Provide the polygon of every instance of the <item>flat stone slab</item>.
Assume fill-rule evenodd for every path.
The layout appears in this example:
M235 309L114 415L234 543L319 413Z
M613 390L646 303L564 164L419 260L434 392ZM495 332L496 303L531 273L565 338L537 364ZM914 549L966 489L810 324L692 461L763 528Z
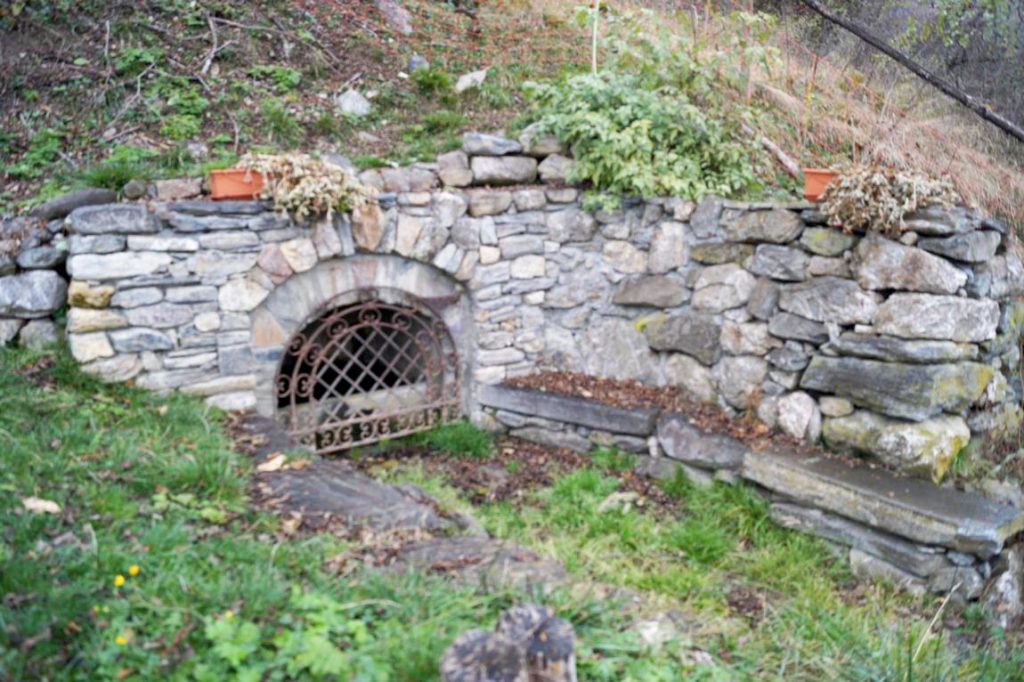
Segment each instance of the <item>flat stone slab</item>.
M667 458L703 468L717 469L724 468L735 468L741 465L745 456L749 449L743 442L731 437L707 432L692 425L684 415L669 413L658 419L657 430L658 441Z
M502 386L488 385L481 387L478 398L482 405L505 410L622 434L648 436L654 432L658 409L641 409L629 410L601 404L587 399L557 395L528 389L519 389Z
M940 488L922 480L899 477L885 470L851 465L836 459L794 454L793 453L748 453L743 462L742 475L768 489L790 498L925 545L938 545L987 558L999 553L1007 539L1024 528L1024 510L994 503L978 495Z
M436 532L454 528L455 524L442 517L433 500L413 486L390 486L357 472L346 462L339 460L315 460L305 468L281 470L258 475L259 485L265 486L264 493L278 508L322 520L335 519L351 528L370 528L374 530L415 529Z
M407 545L401 549L389 569L395 571L416 570L447 574L456 581L484 587L512 588L547 593L570 584L569 577L563 567L556 562L542 558L534 552L506 541L480 537L454 536L435 538Z

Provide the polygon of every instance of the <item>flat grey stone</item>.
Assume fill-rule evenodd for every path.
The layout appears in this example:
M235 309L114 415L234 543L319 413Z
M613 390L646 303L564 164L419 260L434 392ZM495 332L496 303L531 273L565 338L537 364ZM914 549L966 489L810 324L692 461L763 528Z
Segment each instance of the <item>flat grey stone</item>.
M165 351L174 349L174 341L165 333L150 328L129 328L110 332L108 336L115 351L120 352Z
M70 232L85 235L122 234L147 234L159 232L160 223L142 204L107 204L81 207L71 212L68 218Z
M754 256L747 268L751 273L781 281L803 281L806 277L809 261L809 257L801 250L790 247L767 244L762 244L757 246Z
M536 158L523 156L476 156L471 159L470 165L473 172L474 183L484 185L506 185L531 184L537 179L538 165Z
M852 235L848 235L837 229L825 227L819 228L815 227L805 229L799 241L802 247L814 254L827 257L837 257L853 247L857 242L857 238Z
M648 436L653 433L658 410L650 409L628 410L598 403L587 399L557 395L533 390L519 389L502 386L487 385L480 387L478 398L482 405L566 423L575 424L628 435Z
M690 227L696 239L711 239L720 238L721 234L720 227L720 220L724 206L724 202L720 197L708 196L701 200L690 217Z
M522 145L518 142L495 135L474 132L464 133L462 140L464 152L471 156L501 156L521 153L523 149Z
M508 435L548 447L566 449L581 453L586 453L592 450L594 446L588 439L571 431L554 430L540 427L531 426L512 430Z
M267 201L228 201L192 200L173 202L167 205L167 210L174 212L197 216L234 215L251 216L274 210L272 203Z
M855 548L851 548L849 552L849 559L851 571L857 578L870 581L879 580L889 583L899 589L919 597L927 593L927 585L926 581L911 574L884 560Z
M560 243L569 242L580 242L592 240L597 228L597 222L592 215L577 208L571 208L565 210L549 213L547 219L547 225L549 238Z
M29 212L29 216L48 221L63 218L76 209L85 206L116 203L117 199L116 192L100 188L86 188L84 189L76 190L49 200L35 207Z
M444 571L458 582L479 586L526 590L546 594L569 583L569 576L558 563L542 558L533 552L504 540L475 537L458 536L436 538L406 545L399 552L389 570L405 572L411 569L426 572Z
M953 296L939 296L924 294L892 294L878 309L874 321L874 326L877 332L908 339L929 339L971 343L990 340L995 337L1000 315L998 302L988 300L977 300Z
M56 272L48 270L35 270L19 274L0 278L0 317L33 318L49 316L64 304L66 298L67 284Z
M659 444L668 458L706 469L736 468L740 466L748 449L746 445L737 439L704 431L691 424L684 415L669 413L659 418L657 424L657 435Z
M818 509L782 502L771 504L769 515L779 526L813 535L857 549L877 557L921 578L926 578L945 568L949 568L949 563L942 554L930 551L899 537Z
M798 238L805 226L796 212L777 208L769 210L746 212L733 221L729 221L722 224L726 241L756 243L764 242L782 244L790 242Z
M857 248L854 269L857 281L862 288L870 290L897 290L941 294L953 294L967 282L967 274L944 259L917 248L903 245L880 236L871 236L862 239Z
M817 344L823 343L829 339L828 331L824 324L789 313L778 313L769 319L769 333L779 338L810 342Z
M923 421L944 411L959 412L967 408L979 398L993 375L992 366L967 362L955 364L918 365L851 358L815 356L805 371L800 384L802 388L845 397L855 404L888 415L916 421Z
M679 281L673 278L665 276L650 276L622 282L613 296L613 303L626 306L647 306L663 308L669 308L679 306L687 299L687 291Z
M18 266L24 270L45 269L52 269L65 261L67 252L52 245L46 245L24 250L18 255L17 262Z
M686 311L650 321L644 326L643 333L652 349L660 351L673 351L682 352L692 356L706 365L712 365L718 360L722 352L719 341L721 334L721 325L712 315L690 311Z
M944 257L963 262L974 263L986 263L994 256L1002 240L1000 233L995 231L976 231L946 238L922 238L917 243L917 247L924 250Z
M757 319L767 321L776 313L779 297L779 285L766 278L759 278L751 292L746 308L748 313Z
M656 353L652 352L645 337L630 321L619 318L608 318L598 321L593 321L580 333L578 348L581 359L581 370L588 374L616 379L633 380L651 383L657 382L661 375L659 358ZM548 294L549 299L556 289L552 289Z
M987 558L999 553L1005 541L1024 528L1024 510L995 504L976 494L941 488L920 479L899 477L882 469L850 465L846 462L822 457L810 457L777 451L773 452L751 452L744 458L742 476L768 489L805 504L834 513L924 545L938 545Z
M945 208L938 205L932 205L920 209L904 217L905 230L928 236L945 236L973 231L981 226L981 221L964 207Z
M109 254L124 250L126 242L126 237L122 235L70 235L68 239L68 252L72 255L88 253L97 254Z
M877 294L863 291L856 283L846 279L831 277L819 277L795 284L782 286L780 292L779 307L783 310L810 320L848 325L859 323L871 323L880 300Z
M59 339L60 331L56 323L49 319L34 319L27 322L21 329L18 335L19 344L23 347L36 350L56 345Z
M964 599L970 601L976 600L981 595L985 585L985 581L976 569L971 567L955 566L949 566L938 571L929 579L928 588L932 593L945 595L955 591Z
M692 245L690 252L691 259L699 263L710 265L718 265L728 263L734 263L741 264L753 255L755 249L754 245L732 242L722 243L700 243Z
M975 360L978 356L978 349L975 345L945 341L925 340L908 340L895 337L846 332L828 344L827 348L841 355L896 362L906 362L918 364L927 364Z

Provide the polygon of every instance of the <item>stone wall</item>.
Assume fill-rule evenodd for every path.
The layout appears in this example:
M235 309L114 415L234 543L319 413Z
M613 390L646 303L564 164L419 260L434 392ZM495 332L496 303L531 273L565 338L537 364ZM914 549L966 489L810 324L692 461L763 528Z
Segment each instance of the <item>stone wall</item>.
M876 457L892 466L940 478L955 452L982 432L1019 430L1022 391L1017 372L1024 307L1013 298L1024 291L1024 265L1001 224L964 209L930 210L911 216L900 240L838 232L810 205L747 204L708 198L696 205L676 199L628 201L612 212L585 210L579 190L563 186L568 160L554 140L509 140L471 133L462 150L441 156L437 163L363 172L359 179L380 191L377 202L352 214L298 224L260 202L163 201L80 206L66 218L69 283L67 329L70 350L88 372L158 390L178 389L206 396L211 405L273 413L272 377L284 349L312 310L353 287L390 285L419 296L457 296L446 319L458 339L466 384L466 410L475 419L499 427L478 409L475 387L541 369L558 369L685 388L702 400L716 402L734 414L750 410L789 435Z

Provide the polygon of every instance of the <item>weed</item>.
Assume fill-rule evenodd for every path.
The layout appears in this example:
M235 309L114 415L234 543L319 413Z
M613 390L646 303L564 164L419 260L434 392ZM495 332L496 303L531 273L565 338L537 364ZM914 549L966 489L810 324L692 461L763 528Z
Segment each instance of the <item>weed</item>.
M136 76L148 67L158 63L163 59L164 51L158 47L134 47L120 50L113 59L114 68L120 75L129 76Z
M486 458L492 456L494 449L493 440L491 435L467 421L464 420L441 425L429 431L409 437L411 442L449 453L476 458Z
M58 130L47 128L38 132L33 136L28 150L17 163L6 166L3 171L13 179L33 179L42 176L57 157L62 147L63 133Z
M78 174L77 179L80 183L86 186L107 188L118 191L129 181L134 179L144 181L151 179L156 174L154 168L157 162L158 154L151 150L128 146L119 146L114 148L103 162L82 171Z
M282 100L275 98L269 98L261 101L261 111L263 121L267 128L272 140L277 144L286 148L294 148L302 141L302 129L296 118L286 107Z
M421 123L424 133L431 135L455 131L466 123L465 118L461 113L447 110L443 110L427 114L421 119Z
M268 79L273 83L276 91L281 94L288 93L297 88L301 81L301 73L295 69L276 65L259 65L249 69L249 75L255 78Z
M363 170L383 168L388 166L387 161L376 156L368 155L361 155L354 158L352 161L356 168L362 171Z

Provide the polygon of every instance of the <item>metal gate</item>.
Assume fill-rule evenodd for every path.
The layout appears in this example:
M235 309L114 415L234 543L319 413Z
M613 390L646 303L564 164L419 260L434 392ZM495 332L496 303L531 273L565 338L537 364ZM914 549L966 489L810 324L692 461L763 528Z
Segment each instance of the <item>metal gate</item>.
M376 288L348 293L323 305L291 342L281 362L275 382L279 417L297 440L324 455L421 431L460 417L458 355L447 325L438 317L441 307L454 303L458 298L421 299L397 290Z

